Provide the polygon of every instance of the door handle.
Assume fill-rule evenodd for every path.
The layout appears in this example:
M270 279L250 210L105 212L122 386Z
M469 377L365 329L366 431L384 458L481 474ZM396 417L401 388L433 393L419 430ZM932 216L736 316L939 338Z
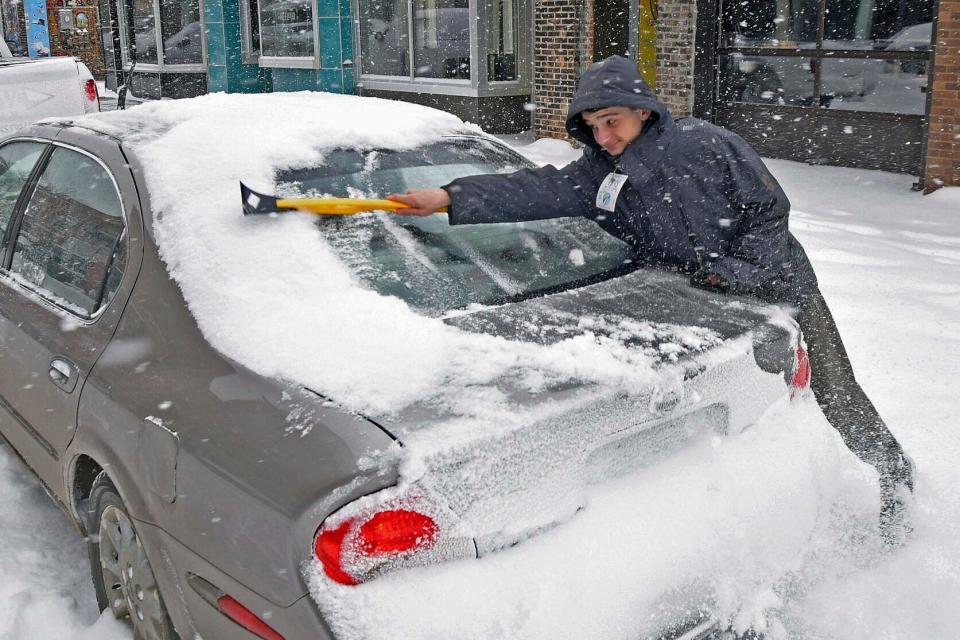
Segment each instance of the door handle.
M77 380L77 370L75 365L65 359L57 357L51 361L48 376L51 382L68 393L71 393L75 388Z

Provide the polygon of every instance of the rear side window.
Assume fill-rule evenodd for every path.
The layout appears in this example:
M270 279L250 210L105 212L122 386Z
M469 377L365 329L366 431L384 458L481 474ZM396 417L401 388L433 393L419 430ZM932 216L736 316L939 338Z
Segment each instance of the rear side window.
M7 239L6 231L19 195L44 148L42 143L18 141L0 147L0 238L0 260L1 262Z
M125 238L121 204L114 182L104 166L90 156L62 147L56 147L43 171L23 216L15 243L10 271L21 280L31 285L54 302L77 314L89 316L109 300L109 295L115 290L125 262Z

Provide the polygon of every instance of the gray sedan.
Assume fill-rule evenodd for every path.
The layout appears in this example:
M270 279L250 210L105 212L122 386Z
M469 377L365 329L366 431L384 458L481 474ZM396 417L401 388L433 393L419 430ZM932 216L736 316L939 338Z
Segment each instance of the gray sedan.
M298 384L294 375L265 375L210 345L162 256L144 162L122 133L85 121L32 126L0 142L0 433L32 468L87 541L99 605L130 621L136 638L333 638L310 593L303 566L315 563L331 582L352 586L407 567L491 554L536 535L541 526L457 529L477 508L509 518L527 487L556 477L557 469L581 468L586 482L603 480L655 461L700 434L740 430L757 412L740 406L743 384L750 385L753 405L805 387L809 374L798 333L788 319L771 323L768 309L748 301L734 305L716 295L691 289L682 275L646 269L620 244L583 220L560 220L529 224L452 228L434 219L392 219L384 214L317 220L317 226L362 288L403 300L409 307L458 331L536 345L551 345L588 330L644 354L655 367L679 371L679 385L650 391L642 404L621 396L528 427L523 438L517 432L483 442L488 451L502 451L498 473L511 479L510 487L492 486L468 453L435 459L429 493L407 484L399 497L369 500L396 490L402 456L370 454L397 451L446 416L436 404L413 403L399 411L359 412L327 389ZM288 194L346 193L355 188L382 193L448 180L459 172L516 168L529 163L495 139L462 134L410 149L339 148L320 166L284 170L275 176L276 188ZM510 380L490 382L519 404L561 403L579 392L575 384L548 385L533 395ZM712 628L706 611L673 623L670 635L703 638ZM668 327L694 327L701 339L678 346ZM712 351L738 341L747 346L741 357L710 358ZM622 334L630 322L653 330ZM584 326L582 317L617 319Z

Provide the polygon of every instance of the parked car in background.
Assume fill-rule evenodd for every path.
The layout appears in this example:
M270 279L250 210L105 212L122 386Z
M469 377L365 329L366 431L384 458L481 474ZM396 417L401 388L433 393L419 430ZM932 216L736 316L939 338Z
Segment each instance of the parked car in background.
M906 51L929 52L933 50L933 37L932 22L927 22L906 27L895 34L888 41L881 43L885 51ZM922 75L927 75L927 63L923 60L904 60L899 63L901 72Z
M59 57L32 59L28 57L14 57L4 41L0 41L0 135L17 129L29 123L43 118L81 115L100 111L99 97L95 80L87 67L77 59L70 57Z
M578 512L583 489L656 464L695 443L739 435L775 404L804 392L810 372L795 323L758 302L692 289L683 275L641 267L627 247L584 219L452 228L442 216L393 218L383 213L318 218L296 213L243 218L237 180L290 196L373 195L444 183L458 176L530 167L518 153L447 114L405 103L327 94L215 95L181 101L159 101L120 112L27 127L0 143L0 318L0 432L39 477L87 540L99 604L132 624L138 638L314 640L335 637L322 591L331 588L338 598L405 571L455 561L477 563L511 549L514 553ZM653 637L695 639L716 631L704 600L668 611L667 626L643 631ZM792 497L760 482L754 517L789 502ZM603 580L639 580L634 568L604 561ZM637 628L664 621L652 615L636 619Z

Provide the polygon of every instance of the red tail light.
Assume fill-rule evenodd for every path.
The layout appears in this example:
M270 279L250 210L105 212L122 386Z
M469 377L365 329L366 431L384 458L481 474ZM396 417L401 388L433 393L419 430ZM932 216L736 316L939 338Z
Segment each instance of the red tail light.
M314 550L316 556L323 566L325 574L333 581L346 585L356 585L363 581L365 572L382 563L383 557L430 549L437 540L439 529L432 517L407 509L391 509L377 512L363 522L359 527L355 526L360 518L348 519L335 528L322 527L315 539Z
M244 628L251 633L265 640L285 640L282 636L268 625L251 611L242 605L236 600L228 595L223 595L218 598L217 603L221 611L232 620Z
M359 545L363 552L369 555L377 555L399 553L416 548L426 548L433 544L436 537L437 527L433 519L428 516L410 510L393 510L379 512L361 526L358 533Z
M98 93L95 81L92 79L88 79L85 83L85 92L87 100L91 102L98 102Z
M347 520L335 529L321 530L315 541L315 555L322 563L327 576L338 583L348 585L355 585L359 582L343 569L341 552L343 547L344 540L354 520Z
M796 367L790 384L791 396L795 395L808 387L811 377L811 369L807 352L802 345L797 345L796 350Z

